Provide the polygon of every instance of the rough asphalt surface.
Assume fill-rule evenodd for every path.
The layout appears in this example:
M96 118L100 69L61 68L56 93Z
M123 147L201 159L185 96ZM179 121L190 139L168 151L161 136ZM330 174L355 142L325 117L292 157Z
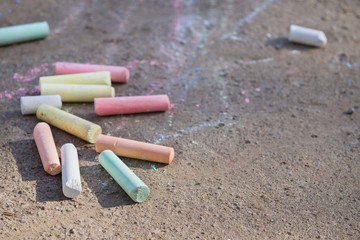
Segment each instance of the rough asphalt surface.
M0 48L0 115L1 125L0 154L0 239L53 239L57 238L94 239L360 239L360 233L360 49L360 6L357 0L336 1L235 0L146 0L103 0L75 1L5 0L0 3L0 27L40 21L48 21L52 32L47 39ZM53 127L52 129L58 149L65 143L71 142L78 148L83 188L82 194L74 200L65 199L61 189L61 175L51 176L44 172L32 135L33 128L38 121L35 116L21 116L19 96L38 94L38 78L54 73L52 63L57 61L84 62L127 66L132 73L128 84L114 84L117 96L168 94L173 105L168 112L121 116L97 117L90 103L64 104L63 109L101 125L105 134L174 147L175 158L171 166L125 158L121 158L152 189L149 198L141 204L135 204L98 163L94 146ZM289 24L296 24L325 31L329 44L321 49L292 44L287 41Z

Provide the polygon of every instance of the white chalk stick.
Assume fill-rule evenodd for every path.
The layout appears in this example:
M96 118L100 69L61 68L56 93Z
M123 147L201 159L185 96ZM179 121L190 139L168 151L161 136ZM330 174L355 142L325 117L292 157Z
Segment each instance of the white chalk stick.
M327 39L323 31L299 26L295 25L291 25L290 28L289 41L303 44L318 47L322 47L326 45L327 41Z
M66 197L70 198L74 198L78 196L81 192L82 189L81 184L79 165L78 156L77 151L74 145L70 143L69 143L62 145L61 152L62 174L62 185L63 193Z
M25 96L21 97L20 101L21 107L21 113L24 115L32 114L36 114L36 112L38 108L41 104L46 104L51 105L55 107L60 108L62 107L62 103L61 96L59 95L40 95L36 96Z

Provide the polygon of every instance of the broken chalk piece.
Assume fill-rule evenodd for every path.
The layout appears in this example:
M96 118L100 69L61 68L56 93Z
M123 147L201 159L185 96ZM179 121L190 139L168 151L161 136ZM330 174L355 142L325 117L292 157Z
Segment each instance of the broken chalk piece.
M33 134L36 145L45 171L51 175L56 175L60 173L61 171L61 167L58 154L50 127L47 123L41 122L35 126Z
M168 95L154 95L152 96L132 96L126 97L104 98L98 98L94 99L94 106L96 114L101 115L99 116L108 115L122 114L141 113L148 112L165 111L169 109L170 103Z
M22 115L35 114L36 114L37 108L42 104L46 104L54 106L54 107L61 108L62 106L61 96L59 95L46 95L40 96L22 96L20 100L21 110Z
M322 47L326 45L327 41L327 39L324 33L324 32L314 29L299 26L295 25L291 25L290 28L289 41L303 44L318 47Z
M117 155L132 158L157 162L168 164L170 164L174 157L174 149L170 147L166 147L164 146L147 143L131 140L104 135L100 134L97 139L95 147L96 151L100 153L105 150L111 150Z
M113 87L105 85L90 85L68 84L49 84L45 83L40 85L40 89L41 95L52 95L56 94L60 95L63 102L93 102L95 98L106 97L115 97L115 90Z
M37 118L50 124L54 126L80 138L91 143L95 143L98 136L101 134L102 130L100 126L91 122L69 113L52 106L45 104L41 104L36 113Z
M83 73L75 74L62 75L54 76L50 76L40 77L39 82L40 86L42 84L77 84L98 85L106 85L111 86L110 72L108 71L104 71L100 72Z
M126 82L129 80L130 74L128 69L124 67L120 66L101 65L89 64L72 63L66 62L56 62L55 65L55 75L71 74L78 73L92 72L103 71L110 71L111 75L111 78L112 82Z
M81 185L80 172L79 167L78 154L76 149L74 145L70 143L69 143L62 145L61 149L62 171L62 187L63 193L66 197L70 198L74 198L78 196L81 192L82 188Z
M32 23L20 25L6 27L0 28L0 46L3 46L17 43L29 41L46 38L49 34L49 26L47 22L35 22L37 23Z
M136 176L134 172L130 169L110 150L104 150L99 156L99 162L105 169L123 189L134 201L139 203L144 201L148 197L150 193L150 189L145 185L143 181Z

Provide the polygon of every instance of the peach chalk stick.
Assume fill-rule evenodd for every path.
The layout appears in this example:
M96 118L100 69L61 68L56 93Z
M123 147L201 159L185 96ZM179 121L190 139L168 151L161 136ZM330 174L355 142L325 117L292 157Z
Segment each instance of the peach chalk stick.
M36 114L37 108L42 104L48 104L61 109L62 105L61 96L59 95L46 95L42 96L38 95L40 96L22 96L20 100L21 109L21 113L24 115L32 114Z
M56 94L60 95L63 102L93 102L95 98L104 97L115 97L115 88L105 85L89 85L67 84L44 84L46 83L40 85L40 89L41 95L52 95Z
M49 83L58 84L79 84L100 85L106 85L111 86L110 72L108 71L102 71L100 72L95 72L85 73L73 74L54 76L50 76L40 77L39 82L40 86L42 84L51 84Z
M110 71L111 75L111 78L112 82L128 82L130 75L129 71L127 68L120 66L101 65L89 64L70 63L68 62L56 62L55 65L55 75L71 74L78 73L92 72L103 71Z
M98 98L94 99L94 105L95 111L99 116L107 115L124 114L139 113L150 112L165 111L169 109L170 103L168 95L154 95L152 96L132 96L126 97L104 98Z
M55 107L46 104L42 104L38 109L36 114L37 118L50 124L54 126L80 138L91 143L95 143L98 136L101 134L102 130L100 126L91 122L59 109Z
M100 134L97 139L95 147L96 151L100 153L105 150L109 150L113 151L116 155L121 156L138 159L169 164L171 163L174 157L174 148L168 147L147 143L131 140L115 137Z
M78 196L81 192L82 189L81 182L79 166L78 155L77 151L74 145L70 143L68 143L63 145L61 149L62 171L62 185L63 193L66 197L70 198L74 198Z
M58 154L50 127L47 123L41 122L35 126L33 134L36 145L45 171L51 175L56 175L60 173L61 171L61 167Z

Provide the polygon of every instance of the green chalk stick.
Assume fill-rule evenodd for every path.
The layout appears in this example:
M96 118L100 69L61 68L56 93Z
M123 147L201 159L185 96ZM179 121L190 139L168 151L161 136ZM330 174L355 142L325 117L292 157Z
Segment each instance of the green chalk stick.
M120 158L115 155L111 150L105 150L100 154L99 158L99 162L131 198L136 202L142 202L148 197L150 193L150 189L143 183L143 181L138 178L131 169L130 169L122 162Z
M38 23L34 23L12 26L0 28L0 46L29 41L46 38L49 34L49 26L47 22L36 22Z

